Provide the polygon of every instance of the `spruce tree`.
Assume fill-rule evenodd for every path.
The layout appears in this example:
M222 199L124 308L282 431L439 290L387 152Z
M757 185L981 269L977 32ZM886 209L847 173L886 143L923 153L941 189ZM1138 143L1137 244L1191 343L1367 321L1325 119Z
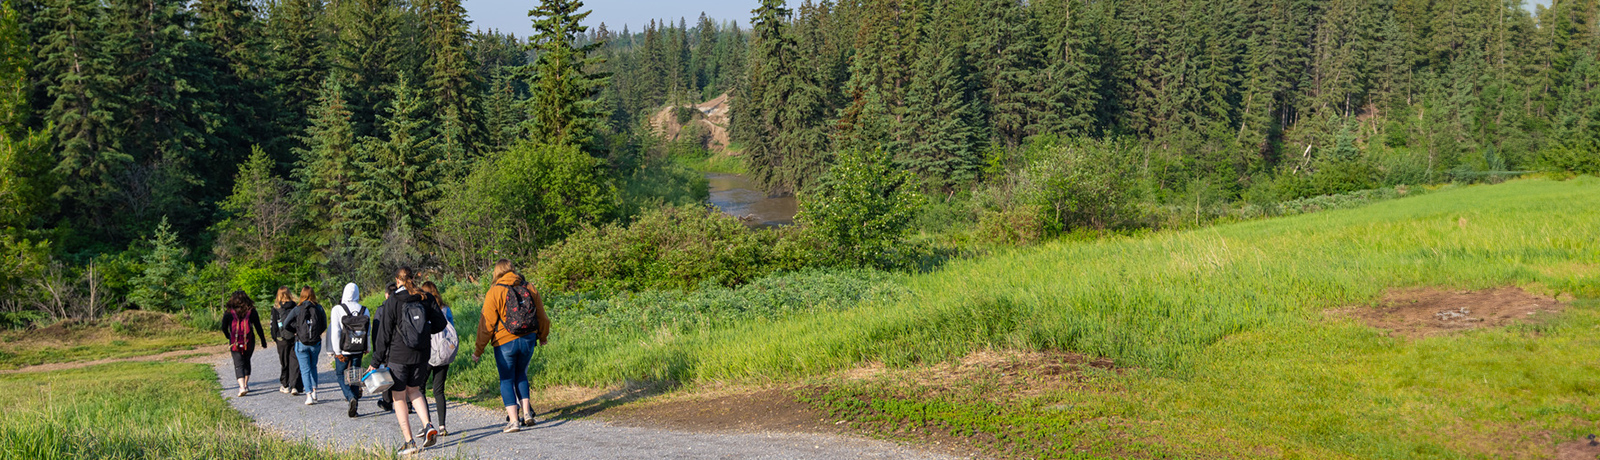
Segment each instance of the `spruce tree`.
M392 96L386 92L395 83L400 71L405 70L400 58L404 52L403 21L404 11L392 0L351 0L338 3L334 21L337 25L337 37L331 53L331 67L344 83L344 94L349 104L355 132L358 136L377 136L376 117L383 112Z
M150 252L142 258L143 272L129 283L134 288L128 295L128 301L146 310L159 311L174 311L181 307L183 298L179 283L185 274L187 266L183 259L187 256L187 251L179 242L167 219L163 217L155 231L146 242L151 248Z
M471 161L482 152L488 136L484 123L481 96L482 82L476 73L477 66L468 48L467 21L460 0L431 0L426 2L423 16L429 36L427 70L428 102L440 136L439 141L443 162L449 165L447 173L453 177L464 176Z
M42 38L36 67L51 101L44 113L44 121L53 126L50 142L54 145L55 163L52 172L62 181L54 195L69 201L75 214L100 225L109 225L106 213L96 212L109 204L117 192L116 178L133 161L133 157L119 150L116 140L114 113L121 109L118 93L113 92L117 83L113 70L114 63L103 43L106 37L102 25L103 10L95 0L49 0L38 16L47 32Z
M395 97L379 121L387 138L363 137L358 148L363 153L357 161L361 173L351 188L353 196L346 228L352 234L370 238L381 238L394 229L402 232L415 241L414 232L427 227L428 217L425 205L437 197L438 177L441 171L434 134L426 115L427 109L422 92L406 82L411 79L403 73L395 86L386 91Z
M297 140L306 128L308 111L316 104L318 95L328 73L328 65L324 50L325 37L323 33L324 6L322 0L283 0L272 4L266 29L269 38L271 77L275 84L272 93L280 108L275 123L292 141L290 149L305 148Z
M590 55L602 44L594 43L578 46L575 41L588 29L580 23L591 13L583 10L583 2L576 0L542 0L539 6L529 12L536 33L530 42L530 49L538 53L528 84L531 97L528 102L529 119L526 128L532 138L539 142L570 145L589 149L606 118L599 110L600 104L595 98L609 81L609 74L589 72L599 61Z
M818 129L825 121L822 116L824 105L822 93L806 76L797 64L796 44L788 32L786 22L790 12L781 0L764 0L761 7L754 11L752 42L745 84L734 98L735 139L747 145L746 164L754 179L770 192L783 193L805 188L822 173L826 166L826 134Z
M330 77L325 79L316 105L311 112L305 133L298 139L304 147L296 151L299 161L297 176L306 197L307 219L323 230L340 228L348 218L348 207L352 199L352 186L359 178L357 165L362 161L357 150L353 115L344 95L343 85L335 78Z
M27 128L26 124L31 116L28 98L32 84L27 75L32 61L28 53L28 41L18 20L18 14L8 3L0 4L0 234L10 235L15 227L27 227L42 224L46 213L53 213L53 200L49 199L51 181L49 156L45 150L48 133Z
M897 164L914 173L928 186L946 189L975 178L983 139L981 135L982 115L979 111L967 55L949 31L931 27L930 33L910 71L910 81L906 96L907 107L903 118L896 124L894 137L899 140L894 151Z
M280 109L272 101L267 59L267 45L264 26L257 20L257 13L251 4L242 0L202 0L197 3L198 9L192 35L203 45L191 59L200 59L211 79L211 93L217 105L216 120L209 123L217 139L213 146L208 182L220 187L231 179L225 172L229 166L244 160L252 149L262 145L282 153L287 153L284 132L274 125Z

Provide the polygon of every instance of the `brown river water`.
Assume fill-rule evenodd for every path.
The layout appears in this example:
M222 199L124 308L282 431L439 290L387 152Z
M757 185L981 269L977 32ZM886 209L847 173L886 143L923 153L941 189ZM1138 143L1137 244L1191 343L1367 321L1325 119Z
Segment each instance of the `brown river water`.
M798 210L796 199L792 196L771 197L757 185L743 175L714 173L704 175L709 182L710 202L725 213L745 220L747 224L766 227L792 225Z

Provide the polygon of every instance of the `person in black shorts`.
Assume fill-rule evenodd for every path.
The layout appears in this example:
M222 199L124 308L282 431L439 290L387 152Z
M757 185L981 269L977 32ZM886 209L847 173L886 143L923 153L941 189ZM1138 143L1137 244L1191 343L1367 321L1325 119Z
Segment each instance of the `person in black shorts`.
M387 364L395 382L391 389L396 417L405 440L397 453L401 455L415 454L436 443L438 431L429 420L429 411L421 389L425 383L431 346L428 336L443 330L446 322L435 298L418 288L410 268L401 268L396 275L397 291L382 304L374 333L374 348L371 371ZM412 406L417 407L417 413L424 426L417 434L411 432L409 411ZM421 446L416 441L417 437L422 438Z

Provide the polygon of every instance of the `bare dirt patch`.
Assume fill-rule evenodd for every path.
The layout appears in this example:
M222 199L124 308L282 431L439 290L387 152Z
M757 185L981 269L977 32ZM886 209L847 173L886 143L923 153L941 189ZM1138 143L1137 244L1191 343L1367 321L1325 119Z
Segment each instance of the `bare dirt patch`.
M700 133L705 136L701 141L708 150L715 152L724 152L730 144L728 129L731 106L728 94L722 94L716 98L697 104L682 106L697 111L690 121L684 124L679 124L676 119L675 109L679 106L668 106L661 109L651 117L652 128L668 140L678 140L681 132L690 125L700 125Z
M1343 308L1329 311L1330 316L1354 318L1371 327L1390 331L1390 335L1412 338L1422 338L1446 335L1466 330L1503 327L1520 322L1535 321L1564 310L1565 305L1554 298L1529 293L1516 286L1475 291L1422 288L1390 290L1376 306Z
M963 388L981 392L986 399L997 401L1034 397L1059 390L1083 387L1088 378L1084 371L1091 369L1122 372L1109 358L1091 358L1080 354L1058 351L981 350L970 354L957 361L903 370L888 369L881 365L871 365L841 373L840 377L847 381L878 380L895 383L899 386L950 389Z
M1564 443L1559 445L1555 457L1556 460L1595 460L1600 457L1600 442L1587 439Z
M846 432L842 424L835 424L829 421L826 414L814 407L799 400L797 393L817 390L805 387L792 389L769 389L752 392L708 397L679 398L660 402L648 402L634 406L619 407L606 412L604 418L614 423L630 426L651 427L700 432L772 432L838 434Z

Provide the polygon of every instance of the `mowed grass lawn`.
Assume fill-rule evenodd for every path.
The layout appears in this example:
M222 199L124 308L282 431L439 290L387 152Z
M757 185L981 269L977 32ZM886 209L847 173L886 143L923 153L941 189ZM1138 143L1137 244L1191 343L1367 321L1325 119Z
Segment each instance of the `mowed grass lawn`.
M322 459L373 458L365 455L328 453L303 444L287 442L254 426L250 420L231 408L219 394L220 387L210 365L161 363L118 363L61 371L0 375L0 406L5 410L0 420L0 459Z

